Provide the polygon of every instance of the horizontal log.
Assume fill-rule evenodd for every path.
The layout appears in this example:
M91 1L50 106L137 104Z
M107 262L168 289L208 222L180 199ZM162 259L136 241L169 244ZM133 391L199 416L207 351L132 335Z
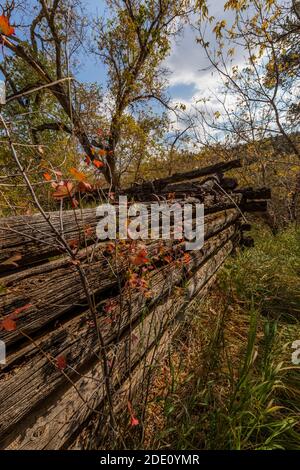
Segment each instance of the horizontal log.
M88 321L88 315L83 315L67 323L51 333L44 339L35 341L30 350L27 350L24 364L3 377L0 383L0 436L2 436L40 402L53 392L59 386L66 383L66 378L52 363L48 358L54 358L63 353L66 357L71 371L83 366L95 356L99 350L99 345L94 325ZM206 245L201 251L195 253L189 264L182 267L178 266L175 262L153 274L150 285L154 296L149 301L141 294L130 294L127 301L124 295L122 303L113 314L119 319L111 324L107 324L107 316L102 315L99 319L99 326L106 345L112 344L120 335L125 334L127 326L141 319L141 311L145 315L161 299L169 294L175 286L179 285L199 267L204 263L203 272L207 269L205 261L210 265L210 258L225 242L233 236L235 229L233 225L219 235L207 241ZM14 355L12 359L8 358L8 364L13 365L15 360ZM74 378L71 372L70 377Z
M128 402L140 389L148 378L152 376L156 368L161 364L169 350L170 343L178 328L178 324L168 329L157 343L149 351L139 364L130 372L130 376L126 379L119 389L116 390L113 396L114 415L119 418L121 414L125 412L129 421L128 412ZM108 434L112 431L107 414L103 409L103 416L96 415L87 420L87 424L81 428L77 435L75 431L75 436L71 435L66 446L68 450L105 449L108 443L107 438L109 439ZM98 429L101 429L101 438L99 435ZM116 442L116 434L113 441ZM52 449L51 444L48 448Z
M255 189L251 188L240 188L235 191L236 193L241 194L243 195L245 199L254 200L267 200L271 199L271 190L270 188L262 187L264 188L259 188Z
M40 213L29 216L21 216L2 218L0 220L0 263L4 262L16 256L20 257L16 260L17 266L22 266L33 263L37 260L42 260L63 253L62 248L55 236L49 224ZM81 247L89 244L95 240L95 233L97 221L96 212L96 208L91 209L63 211L61 215L59 211L50 212L47 214L53 226L61 233L61 225L63 229L62 232L66 241L76 240ZM9 263L4 265L0 264L0 268L4 269L9 267Z
M35 265L36 263L46 262L51 258L55 256L62 255L64 251L48 222L44 218L41 214L36 214L31 216L21 216L4 218L0 219L0 275L4 276L10 271L15 271L21 268ZM63 211L62 215L59 211L47 213L52 224L60 233L62 226L64 239L74 248L84 248L96 242L96 226L99 219L96 214L96 208L91 209ZM211 193L200 197L199 201L204 204L206 214L216 213L234 207L231 200L228 197ZM241 195L236 194L232 197L237 205L241 202Z
M138 185L131 188L126 189L126 192L128 195L149 192L158 192L162 190L166 185L195 179L206 176L214 174L221 174L227 171L238 168L242 167L242 159L237 159L227 162L222 162L217 164L202 168L198 168L194 170L188 172L182 173L176 173L171 176L155 180Z
M45 408L40 408L40 418L33 420L31 416L31 426L26 422L25 430L19 427L19 435L14 437L7 448L30 449L58 449L63 447L77 429L90 415L93 409L99 407L105 397L104 389L100 385L103 381L103 375L98 363L92 369L86 372L85 377L79 379L76 384L81 393L85 397L86 403L79 400L76 390L72 387L52 404L48 402L44 404ZM206 284L232 250L233 245L230 241L212 258L210 263L204 265L187 285L185 295L169 297L149 315L133 330L131 338L127 337L119 343L111 353L117 357L113 377L114 386L124 381L129 364L126 360L126 352L130 346L131 353L130 368L144 355L146 349L150 347L157 339L159 331L163 332L166 323L176 316L181 308L185 308L188 303Z
M240 207L243 212L250 212L248 213L255 212L266 212L268 208L268 202L264 200L260 200L262 201L249 201L242 203Z
M22 337L22 331L30 335L67 312L76 309L82 309L86 304L86 295L76 266L70 263L69 258L62 258L32 269L9 275L1 279L1 284L6 290L0 296L0 314L5 317L18 308L27 304L32 305L18 316L17 329L10 332L4 330L0 331L0 339L4 340L8 346ZM128 260L124 257L119 257L113 261L103 256L103 246L97 250L90 247L87 251L83 250L79 253L82 268L85 270L91 293L97 295L107 292L118 285L118 275L125 271L128 265ZM205 220L205 238L207 239L227 226L238 218L238 211L229 211L217 217L208 216ZM158 243L153 243L149 248L149 256L155 249Z

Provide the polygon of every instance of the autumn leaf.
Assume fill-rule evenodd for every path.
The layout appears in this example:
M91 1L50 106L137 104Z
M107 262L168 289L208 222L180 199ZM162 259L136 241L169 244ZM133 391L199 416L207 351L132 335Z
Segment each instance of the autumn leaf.
M94 159L93 162L94 166L97 166L95 167L100 168L104 166L104 163L98 160Z
M147 257L147 253L146 249L142 249L134 256L130 257L130 260L133 265L138 266L145 264L146 264L150 261L149 260Z
M132 416L131 419L131 426L135 426L139 425L139 420L134 416Z
M32 304L29 303L21 307L16 308L13 313L14 315L18 315L24 311L30 308L31 306L32 308Z
M135 426L139 425L139 421L136 417L132 406L130 401L128 400L127 404L130 416L130 422L131 426Z
M91 158L88 156L86 156L84 160L87 165L89 166L91 163Z
M135 288L137 287L139 283L139 279L137 274L132 272L129 274L128 281L128 286L131 288Z
M43 176L46 181L51 181L52 179L51 175L48 173L44 173Z
M56 358L56 365L58 369L62 370L66 368L67 366L67 364L66 359L64 355L61 355Z
M173 259L171 255L165 255L167 256L163 256L165 257L163 258L165 262L170 263L174 260Z
M82 172L79 171L75 168L73 167L69 169L70 174L78 181L81 182L85 180L86 179L86 175Z
M113 254L115 251L115 244L111 242L110 242L106 245L105 250L108 254Z
M70 194L73 188L73 184L70 182L64 182L61 184L57 185L56 190L53 194L53 197L58 199L63 198L70 196Z
M78 248L79 244L79 240L77 239L70 239L68 243L70 248L73 250Z
M101 149L98 151L98 155L101 156L105 156L107 152L105 151L107 150Z
M190 254L186 253L185 253L183 257L183 263L185 264L189 264L191 260L191 258Z
M92 190L92 188L91 184L88 183L84 181L83 181L79 182L79 183L77 188L79 192L83 193L88 192Z
M0 33L5 35L8 36L13 35L15 31L14 27L13 27L9 24L9 20L7 16L3 15L1 15L0 18Z
M3 320L2 319L1 325L1 329L3 329L10 332L16 330L16 322L10 317L8 317Z

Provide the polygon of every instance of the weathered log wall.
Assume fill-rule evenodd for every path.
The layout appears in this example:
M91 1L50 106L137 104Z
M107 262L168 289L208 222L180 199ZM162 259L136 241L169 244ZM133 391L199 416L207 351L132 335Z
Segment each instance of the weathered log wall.
M249 229L242 217L243 210L264 210L270 194L268 190L238 189L236 181L218 174L189 186L183 181L209 175L215 167L188 173L185 178L179 174L149 186L161 189L161 197L172 191L172 198L182 202L188 198L205 203L205 243L201 250L191 252L185 259L181 243L167 243L163 248L160 241L147 241L147 256L156 260L147 277L147 289L128 288L128 272L132 269L130 258L121 250L117 256L107 252L107 244L97 242L95 232L97 220L96 209L89 209L49 213L47 217L73 249L74 259L64 253L61 242L41 214L0 219L0 318L2 322L16 312L15 328L1 328L0 339L7 345L7 363L1 367L0 386L0 447L8 449L53 449L87 447L82 436L94 417L96 422L104 417L107 401L123 403L139 382L138 378L145 377L157 359L161 358L179 318L196 295L204 296L213 282L219 268L238 243L243 243L243 229ZM88 286L88 293L96 309L93 316L79 269L79 265ZM130 191L140 200L144 199L145 184ZM218 171L239 167L236 161L231 164L219 165ZM63 357L65 362L62 368L57 359ZM145 191L150 202L150 193ZM99 330L102 338L99 342Z

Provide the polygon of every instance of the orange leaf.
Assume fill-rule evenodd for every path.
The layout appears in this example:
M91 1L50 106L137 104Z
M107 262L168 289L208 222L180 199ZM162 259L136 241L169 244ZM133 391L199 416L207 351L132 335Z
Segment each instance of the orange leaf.
M105 151L107 150L101 149L98 151L98 154L101 156L105 156L107 152Z
M16 328L16 323L12 318L8 317L1 322L1 328L7 331L14 331Z
M15 29L11 26L10 26L8 17L4 15L1 15L0 18L0 33L5 35L8 36L13 35L15 31Z
M136 265L137 266L145 264L149 262L149 260L147 257L147 252L144 248L137 253L137 255L130 258L132 264Z
M189 264L191 260L191 258L190 254L186 253L185 253L183 257L183 260L184 264Z
M82 172L79 171L75 168L70 168L69 170L70 174L72 174L76 180L81 182L85 180L86 179L86 175Z
M56 358L56 363L57 367L61 370L65 369L67 366L67 364L66 359L64 355L61 355Z
M98 160L94 159L93 162L94 166L97 166L95 167L100 168L104 166L104 163Z
M43 176L46 181L48 181L52 180L52 178L50 174L48 173L44 173Z

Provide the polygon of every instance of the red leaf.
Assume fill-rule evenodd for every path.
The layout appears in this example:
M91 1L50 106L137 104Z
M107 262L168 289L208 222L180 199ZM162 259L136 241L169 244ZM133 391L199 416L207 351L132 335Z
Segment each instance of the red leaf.
M16 323L12 318L8 317L3 320L2 319L1 325L1 329L3 329L7 331L12 331L16 330Z
M79 244L79 240L77 239L72 239L67 243L69 243L69 247L73 250L77 248L78 248Z
M97 166L95 167L100 168L104 166L104 163L98 160L94 159L93 162L94 166Z
M131 426L135 426L139 425L139 421L135 416L135 414L132 406L130 401L128 401L127 404L131 420L130 421Z
M32 306L33 305L29 303L25 305L14 310L13 314L18 315L22 312L26 310Z
M57 368L59 368L61 370L65 369L67 366L67 364L66 359L64 355L61 355L56 358L56 364Z
M139 420L134 416L132 416L131 419L131 426L135 426L139 425Z
M185 253L183 257L183 263L185 264L189 264L191 260L191 258L190 254L186 253Z
M130 258L132 264L138 266L145 264L149 262L149 260L147 257L147 252L144 248L137 253L137 255Z

